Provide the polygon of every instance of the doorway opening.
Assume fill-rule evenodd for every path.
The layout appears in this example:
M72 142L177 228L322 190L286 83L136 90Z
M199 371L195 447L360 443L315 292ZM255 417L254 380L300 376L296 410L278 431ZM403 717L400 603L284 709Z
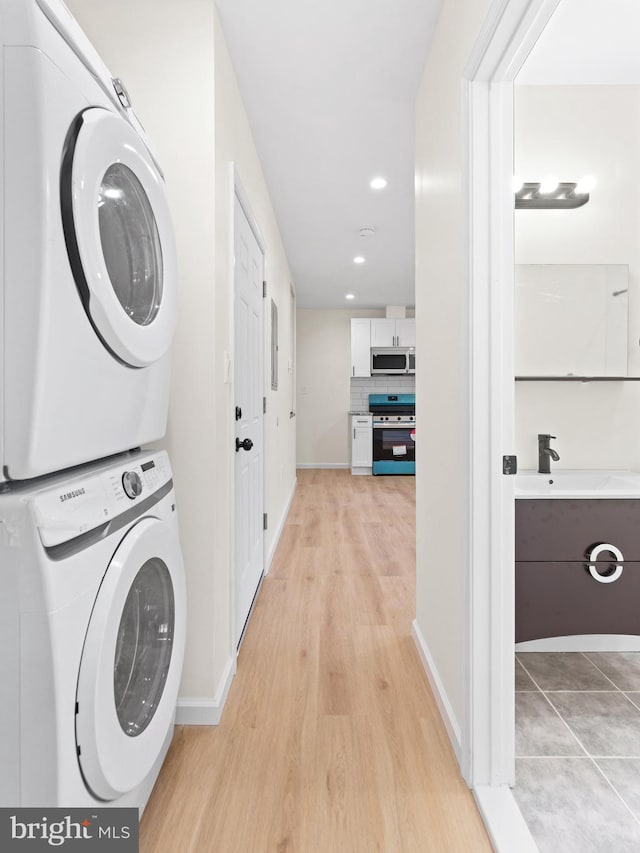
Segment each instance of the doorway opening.
M491 828L497 826L490 799L498 792L508 798L508 786L514 784L515 745L510 733L514 731L514 573L514 478L502 474L502 457L518 453L521 467L538 469L536 434L561 431L549 418L561 423L567 444L557 446L567 468L638 468L638 460L631 455L621 458L625 442L617 439L594 461L592 441L588 450L572 433L572 421L591 400L589 420L578 418L589 434L603 436L608 414L629 404L637 388L616 375L616 386L609 382L574 383L566 375L536 386L530 381L514 384L515 365L522 364L514 331L514 264L530 267L540 264L570 266L605 266L614 262L598 241L613 217L593 203L570 213L545 210L516 211L515 251L512 177L521 169L516 139L516 169L513 156L514 82L531 51L575 8L583 23L597 8L597 1L577 4L571 0L513 0L495 5L492 17L468 66L470 227L470 299L472 456L474 488L471 498L471 550L468 607L468 675L470 684L466 732L470 746L466 773ZM561 109L557 103L571 92L559 92L557 80L547 80L555 106L544 106L545 120L557 131L552 150L529 150L520 162L544 170L546 175L522 177L526 182L537 181L553 171L565 170L559 181L573 181L565 172L571 166L579 171L581 154L592 147L594 133L583 132L583 144L573 146L564 163L558 127L570 132L576 106L582 102L583 114L603 117L603 108L583 108L589 97L588 87L599 87L612 81L584 79L563 82L565 86L579 87ZM596 649L593 634L584 650L575 639L546 648L548 652L574 654L582 658L578 663L609 683L607 703L625 703L625 712L639 710L606 670L608 651ZM589 766L595 778L636 833L638 816L604 766L613 756L596 756L585 746L590 734L584 733L570 759ZM599 50L615 44L618 55L624 39L609 38L591 24L591 32L598 31L598 50L585 46L585 51L601 62L600 71L620 70L625 62L602 63ZM570 730L562 711L544 692L531 690L519 705L536 703L553 714L553 720ZM580 225L601 215L600 234L579 237L576 215L583 215ZM529 118L541 106L539 90L523 93ZM566 227L582 242L583 257L570 250ZM532 669L516 663L519 688ZM521 850L534 843L521 825ZM608 242L621 239L627 221ZM540 129L539 123L526 140L531 144ZM493 674L488 684L479 677L483 671ZM573 29L572 34L579 46L585 40ZM539 271L518 269L518 277ZM553 241L564 233L562 248ZM628 299L634 299L631 275ZM530 232L521 231L527 216ZM556 158L555 169L543 161ZM603 12L603 27L612 16ZM534 668L545 661L530 659ZM573 71L579 65L572 51ZM550 389L542 401L542 386ZM635 30L629 20L624 30ZM626 261L618 250L616 261ZM604 181L615 182L612 173ZM533 647L521 651L537 653Z

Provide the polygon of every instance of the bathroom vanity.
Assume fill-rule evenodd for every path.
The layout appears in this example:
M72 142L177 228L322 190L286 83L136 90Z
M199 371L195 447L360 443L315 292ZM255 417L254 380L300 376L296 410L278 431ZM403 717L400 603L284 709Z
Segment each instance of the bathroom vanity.
M640 635L640 474L623 471L558 471L548 475L526 472L517 475L515 515L515 605L516 643L551 637L594 634Z

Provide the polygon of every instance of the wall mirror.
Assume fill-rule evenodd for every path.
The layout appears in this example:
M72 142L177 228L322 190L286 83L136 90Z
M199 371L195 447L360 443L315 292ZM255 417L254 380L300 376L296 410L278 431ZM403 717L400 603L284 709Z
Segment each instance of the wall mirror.
M629 286L629 266L622 264L515 264L514 340L515 344L515 373L517 378L626 377L630 375L628 366Z

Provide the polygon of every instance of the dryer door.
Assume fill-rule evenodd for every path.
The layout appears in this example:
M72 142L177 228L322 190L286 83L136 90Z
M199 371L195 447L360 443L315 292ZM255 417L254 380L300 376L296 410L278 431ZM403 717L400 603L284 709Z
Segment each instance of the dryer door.
M80 766L87 787L98 798L108 801L136 788L150 772L160 753L168 732L173 723L185 643L185 586L183 562L177 536L166 523L156 518L146 518L137 523L127 534L113 556L98 592L87 631L78 677L76 716L76 739Z
M79 115L68 136L61 176L61 198L64 233L73 273L89 319L102 342L112 354L130 366L143 367L155 362L167 352L171 344L176 321L176 264L174 238L163 182L141 138L122 116L98 107L88 109Z

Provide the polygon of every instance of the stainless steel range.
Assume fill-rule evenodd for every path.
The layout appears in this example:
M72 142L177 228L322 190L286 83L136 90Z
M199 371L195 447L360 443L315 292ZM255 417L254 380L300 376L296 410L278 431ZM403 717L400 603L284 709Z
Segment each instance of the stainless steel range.
M374 475L384 474L391 475L415 475L415 440L416 432L415 409L415 394L370 394L369 399L369 408L372 414L373 436L373 461L372 470Z

